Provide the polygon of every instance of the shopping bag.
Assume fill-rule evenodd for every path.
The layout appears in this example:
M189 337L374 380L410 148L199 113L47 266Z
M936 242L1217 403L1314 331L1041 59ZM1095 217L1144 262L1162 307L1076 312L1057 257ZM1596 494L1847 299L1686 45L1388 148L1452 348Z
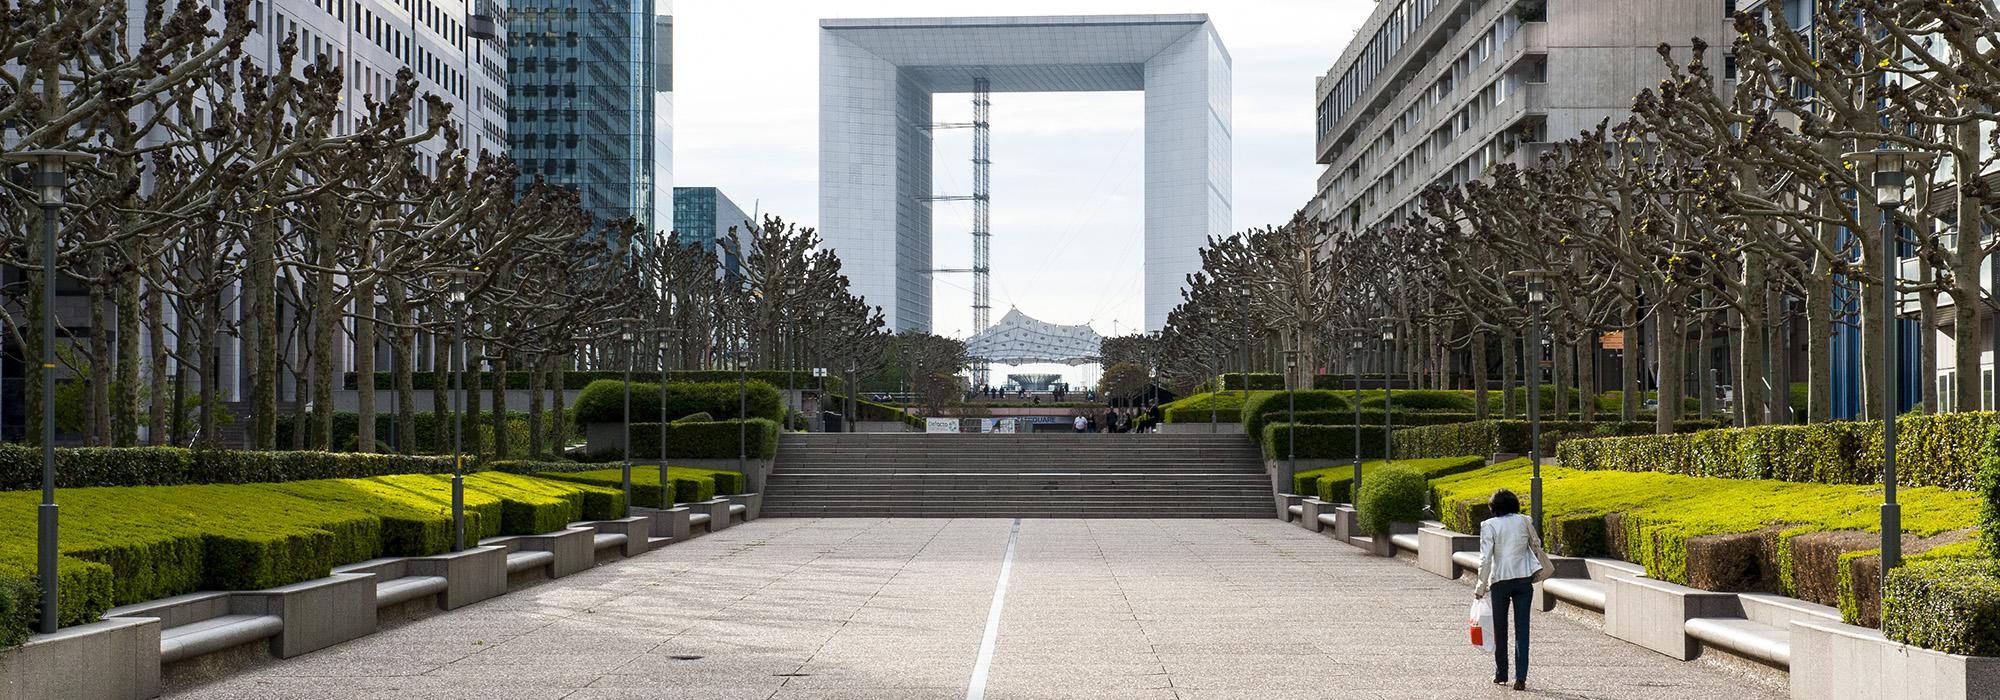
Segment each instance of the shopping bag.
M1473 602L1469 611L1469 618L1470 640L1472 645L1488 653L1493 652L1493 640L1490 634L1492 623L1492 611L1490 603L1487 598L1477 598Z

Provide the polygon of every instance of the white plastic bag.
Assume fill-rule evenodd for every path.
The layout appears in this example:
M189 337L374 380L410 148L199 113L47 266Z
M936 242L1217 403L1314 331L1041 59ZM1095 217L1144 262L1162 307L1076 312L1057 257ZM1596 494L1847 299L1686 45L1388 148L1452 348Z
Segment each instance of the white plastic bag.
M1483 597L1474 599L1469 611L1469 618L1470 640L1472 645L1487 653L1492 653L1494 649L1492 635L1493 614L1489 600Z

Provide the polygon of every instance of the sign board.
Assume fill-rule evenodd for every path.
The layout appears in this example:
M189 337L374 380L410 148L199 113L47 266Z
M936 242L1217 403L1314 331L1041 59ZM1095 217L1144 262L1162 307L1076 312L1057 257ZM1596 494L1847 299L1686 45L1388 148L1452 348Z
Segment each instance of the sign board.
M1615 350L1623 350L1625 347L1625 337L1623 331L1610 331L1601 335L1599 340L1601 348L1608 351Z
M1013 418L998 419L995 432L1006 433L1014 433L1019 432L1019 423Z
M933 417L926 419L926 433L960 433L960 422L958 418L939 418Z

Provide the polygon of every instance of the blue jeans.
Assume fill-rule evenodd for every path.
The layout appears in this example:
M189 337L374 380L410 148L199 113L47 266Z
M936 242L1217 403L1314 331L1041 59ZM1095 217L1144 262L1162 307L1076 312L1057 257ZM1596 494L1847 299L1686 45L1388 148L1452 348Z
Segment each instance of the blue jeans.
M1496 660L1496 679L1507 678L1509 654L1507 644L1511 612L1518 620L1519 627L1516 633L1514 679L1518 682L1525 682L1528 666L1530 636L1529 613L1534 590L1531 576L1494 582L1489 587L1494 618L1493 636Z

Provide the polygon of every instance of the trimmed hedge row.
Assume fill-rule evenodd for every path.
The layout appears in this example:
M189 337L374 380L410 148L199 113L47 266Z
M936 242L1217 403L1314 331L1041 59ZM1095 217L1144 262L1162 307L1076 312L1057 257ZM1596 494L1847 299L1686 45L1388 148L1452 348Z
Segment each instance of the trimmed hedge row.
M1831 484L1879 484L1881 469L1881 422L1872 421L1730 428L1683 434L1565 441L1556 451L1563 466L1582 470L1648 471L1741 479L1764 479ZM1898 482L1905 485L1973 489L1978 469L1994 452L1995 437L2000 435L2000 412L1961 412L1898 418Z
M1274 390L1284 390L1286 386L1284 374L1272 372L1252 372L1247 374L1248 389L1253 391ZM1226 391L1231 390L1241 391L1245 388L1246 378L1245 373L1226 373L1218 375L1216 379L1204 383L1200 388L1206 390L1214 390L1217 386Z
M667 424L668 452L663 459L733 459L739 457L739 447L747 447L747 457L751 459L773 459L776 453L779 427L775 421L759 418L747 421L747 445L740 445L739 421L679 421ZM659 422L631 424L631 455L636 459L662 459Z
M1355 503L1352 491L1353 467L1349 464L1304 471L1294 474L1294 493L1315 496L1325 502ZM1396 467L1414 470L1428 479L1480 469L1485 466L1485 458L1473 456L1451 458L1400 460L1393 462ZM1369 474L1392 463L1384 461L1363 462L1362 468L1364 483Z
M745 478L740 472L668 466L668 489L662 490L659 469L653 466L635 466L632 471L633 498L636 503L653 504L668 507L674 503L687 503L711 500L719 495L734 495L744 492ZM618 489L622 488L622 473L620 469L598 469L586 471L542 474L547 478ZM672 501L662 499L671 494Z
M777 389L763 381L751 381L741 388L746 396L739 396L739 386L733 381L726 383L669 383L666 412L670 420L696 413L735 417L744 406L740 403L747 397L747 417L777 421L782 419L785 407ZM601 380L588 384L578 396L574 410L575 421L580 425L596 423L619 423L625 419L625 386L621 381ZM631 389L631 405L634 419L657 422L662 414L658 383L634 382Z
M908 412L899 407L857 398L855 402L855 421L899 422L921 428L925 425L924 419ZM833 395L828 398L834 403L827 404L826 408L836 413L845 410L847 397L840 395Z
M1241 390L1198 393L1161 405L1165 423L1206 423L1210 421L1211 409L1215 413L1214 420L1219 423L1240 423L1246 401ZM1282 394L1281 391L1260 391L1250 391L1250 403L1271 394Z
M1891 640L1947 653L1977 656L2000 656L2000 568L1992 559L1938 559L1927 561L1915 561L1892 570L1888 576L1884 598L1884 634Z
M1396 429L1392 447L1397 458L1426 458L1468 455L1527 454L1532 441L1529 421L1488 420ZM1640 435L1652 432L1656 427L1652 423L1545 421L1541 422L1543 455L1573 443L1576 435ZM1687 420L1676 422L1676 431L1691 432L1716 428L1717 421Z
M1263 427L1273 414L1283 417L1290 411L1337 413L1349 411L1352 404L1335 392L1313 390L1289 392L1281 391L1256 394L1242 407L1240 421L1244 424L1246 433L1254 439L1261 439ZM1353 418L1349 413L1349 422Z
M450 547L450 482L447 476L414 474L356 479L331 479L272 484L210 484L67 489L61 494L65 512L58 584L62 592L59 618L65 626L95 622L107 608L201 590L248 590L266 588L327 576L331 567L387 555L411 556L441 553ZM622 495L614 490L500 473L467 475L468 535L531 534L560 528L577 519L615 517L623 511ZM0 492L0 578L30 583L34 576L36 491ZM0 639L18 639L33 622L38 606L11 600L20 585L0 585Z
M1360 440L1360 455L1363 459L1384 457L1384 429L1378 425L1359 426L1345 425L1317 425L1272 423L1265 426L1262 442L1265 459L1283 459L1293 456L1302 459L1351 459L1354 455L1354 440L1358 432ZM1290 451L1291 441L1296 441L1296 453Z
M411 414L412 435L398 439L397 449L414 454L448 454L454 414L447 412L441 428L434 412L423 411ZM336 412L332 429L334 451L351 452L358 449L358 414L351 412ZM474 444L470 438L476 435L487 453L492 451L492 412L467 412L464 426L467 432L467 446ZM509 449L515 453L526 454L530 443L528 430L530 414L511 410L508 415ZM390 439L395 422L393 413L379 413L375 415L377 449L385 452L390 449ZM292 445L296 415L284 415L279 418L277 428L277 445ZM555 433L574 435L570 430L558 431L554 413L550 411L544 414L544 435Z
M448 457L293 451L193 450L169 447L131 447L127 448L57 448L56 453L57 487L64 488L123 486L161 486L195 484L231 484L362 477L412 473L450 473L452 460ZM0 491L39 489L41 481L41 448L12 444L0 445Z
M1841 608L1848 621L1869 626L1878 615L1880 587L1876 584L1880 492L1869 487L1692 477L1668 474L1589 471L1543 466L1544 538L1553 552L1573 556L1614 556L1646 567L1647 576L1715 591L1772 591ZM1977 522L1980 505L1975 494L1924 486L1902 492L1907 551L1915 557L1963 556L1975 550L1963 533ZM1526 498L1530 468L1524 458L1431 482L1441 521L1454 530L1472 533L1487 515L1486 501L1497 488L1507 487Z
M820 380L811 376L809 369L789 374L781 370L752 370L746 373L749 380L762 381L776 387L783 387L790 378L799 388L817 387ZM673 370L668 372L669 383L735 383L738 379L737 372L726 370ZM597 381L623 382L625 375L624 371L567 371L563 373L564 390L580 390ZM509 371L505 373L506 388L512 390L530 390L530 373L525 371ZM430 391L436 389L437 373L423 371L412 374L414 391ZM376 390L394 390L393 373L379 372L375 374ZM656 371L636 371L631 373L632 381L658 384L660 374ZM344 374L342 387L351 390L358 388L357 375L350 372ZM834 390L843 385L840 377L830 376L824 379L828 390ZM496 373L483 373L482 383L490 387Z

